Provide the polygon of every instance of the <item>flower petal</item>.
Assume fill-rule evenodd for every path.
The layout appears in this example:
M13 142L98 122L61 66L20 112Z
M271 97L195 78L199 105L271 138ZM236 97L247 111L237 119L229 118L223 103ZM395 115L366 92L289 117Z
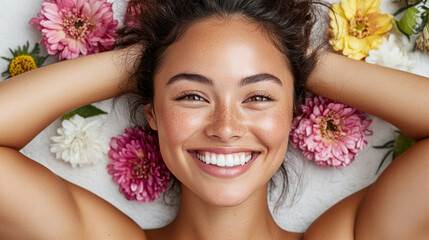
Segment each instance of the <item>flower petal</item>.
M363 8L364 14L366 14L370 12L375 9L375 10L379 10L380 4L381 4L381 0L361 0L363 3Z
M347 19L348 20L350 20L356 13L358 9L362 9L363 7L362 0L342 0L340 4L341 4L341 8L342 8Z

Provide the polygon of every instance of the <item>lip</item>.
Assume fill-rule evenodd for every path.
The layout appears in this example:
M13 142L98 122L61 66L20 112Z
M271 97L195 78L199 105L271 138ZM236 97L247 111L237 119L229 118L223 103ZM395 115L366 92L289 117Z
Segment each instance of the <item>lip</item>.
M199 148L197 149L189 150L189 152L194 152L201 151L201 152L205 151L214 153L219 154L230 154L244 152L248 153L252 152L253 153L258 153L255 151L250 149L240 148Z
M201 169L206 173L212 176L220 178L233 178L241 175L245 173L251 166L253 162L257 159L261 152L253 151L248 149L238 148L201 148L199 149L189 150L188 152L194 160L197 166ZM215 153L220 154L229 154L243 152L251 152L253 158L248 162L246 164L232 167L221 167L214 165L204 163L199 160L196 156L196 151L206 151Z

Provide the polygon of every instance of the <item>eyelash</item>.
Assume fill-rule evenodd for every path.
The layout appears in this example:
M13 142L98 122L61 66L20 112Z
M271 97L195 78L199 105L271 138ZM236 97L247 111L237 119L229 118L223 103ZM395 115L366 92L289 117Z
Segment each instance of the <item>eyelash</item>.
M243 102L258 102L273 101L273 99L269 94L263 93L260 93L256 94L250 97Z
M206 101L205 99L198 94L192 93L185 93L181 95L176 98L176 100L181 101L179 100L192 101ZM194 98L199 98L199 100L197 100ZM191 99L192 96L194 99Z
M249 102L260 102L271 101L275 100L268 94L264 93L259 93L250 97L244 101L244 103ZM176 98L176 100L181 101L179 100L192 101L208 101L206 100L198 94L192 93L185 93Z

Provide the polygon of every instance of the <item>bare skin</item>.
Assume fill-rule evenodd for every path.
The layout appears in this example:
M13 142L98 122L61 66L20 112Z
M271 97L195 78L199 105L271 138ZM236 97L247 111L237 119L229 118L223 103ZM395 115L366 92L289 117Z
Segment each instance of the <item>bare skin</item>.
M178 216L169 226L156 230L144 231L125 215L102 199L83 189L58 177L42 166L21 154L19 150L50 123L66 112L83 105L113 97L127 91L123 87L128 67L123 58L130 49L107 52L47 66L0 83L0 108L4 114L0 116L0 226L0 239L7 239L307 239L345 240L350 239L427 239L429 216L429 191L427 170L429 166L429 126L427 122L429 97L429 79L352 60L330 53L324 54L308 83L308 88L313 92L350 105L391 122L404 132L419 142L391 164L373 185L350 196L330 209L310 226L306 233L292 233L284 231L276 225L268 209L266 200L267 188L266 182L281 162L289 129L287 124L281 129L277 141L270 142L253 123L260 120L275 126L291 121L289 74L286 68L278 66L280 57L263 31L258 30L250 23L240 20L220 21L208 20L192 27L180 41L167 52L166 61L155 79L155 91L154 108L148 106L147 114L151 127L160 131L160 141L169 141L174 147L164 150L167 165L182 181L182 200ZM260 151L258 164L267 174L250 170L231 181L222 198L216 198L199 186L197 180L213 189L222 187L222 179L215 181L211 178L192 179L187 169L194 167L188 163L185 149L199 141L226 146L241 146L245 144ZM213 86L191 83L207 102L172 101L170 97L183 89L189 89L188 80L169 85L164 84L170 77L185 70L196 72L192 62L196 62L207 72L197 72L214 80ZM251 55L244 62L240 50L232 50L231 55L222 61L213 61L218 55L235 48L201 48L205 42L185 41L192 38L199 39L222 29L230 33L240 33L211 39L207 46L243 42L240 49ZM282 87L272 81L264 81L248 88L236 87L243 76L262 72L278 76ZM174 109L189 131L170 135L163 135L172 122L166 116L169 109ZM253 88L270 93L277 101L266 103L242 101L254 96L249 94ZM188 104L198 104L198 114L203 116L193 126L183 113L193 114L195 107ZM242 67L227 70L226 62L232 63L242 60ZM194 47L200 51L190 54L194 59L179 51L188 45L189 52ZM242 181L247 181L252 176L258 176L255 181L239 190ZM176 59L175 54L182 57L180 61L168 61L169 57ZM216 122L209 122L210 114L216 114ZM265 120L254 112L264 112ZM244 121L231 121L231 115ZM275 117L279 112L286 118L282 119ZM172 161L173 157L179 156L180 161ZM193 130L193 135L183 135ZM198 170L193 170L194 175L198 176Z

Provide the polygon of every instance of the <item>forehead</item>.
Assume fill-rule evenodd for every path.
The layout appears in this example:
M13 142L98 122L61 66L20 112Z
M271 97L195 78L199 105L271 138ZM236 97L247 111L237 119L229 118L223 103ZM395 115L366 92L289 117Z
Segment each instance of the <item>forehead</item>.
M180 72L186 72L202 74L215 78L234 78L238 79L247 76L262 73L270 73L279 77L280 79L289 80L290 76L284 55L274 44L268 33L261 26L238 17L227 18L229 19L210 18L193 24L189 27L181 38L170 46L165 53L162 65L160 67L158 77L165 79L174 75Z

